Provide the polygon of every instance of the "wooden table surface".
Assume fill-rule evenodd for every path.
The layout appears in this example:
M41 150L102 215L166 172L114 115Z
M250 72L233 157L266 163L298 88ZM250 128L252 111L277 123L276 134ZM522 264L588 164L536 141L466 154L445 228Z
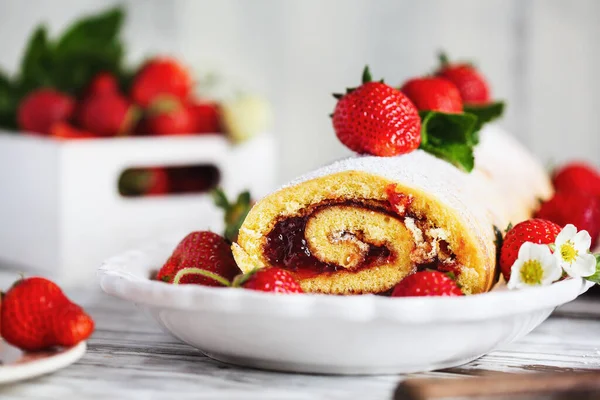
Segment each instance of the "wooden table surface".
M396 384L407 376L394 375L376 376L325 376L276 373L237 367L211 360L195 349L162 332L155 323L132 304L103 294L99 289L69 291L68 295L86 308L96 321L97 329L88 343L88 351L80 361L58 372L32 380L0 387L0 400L21 399L217 399L390 399ZM454 377L458 375L476 375L489 371L526 372L574 370L579 371L600 369L600 299L585 298L575 301L560 308L542 325L522 339L461 367L417 375L422 377L431 376Z

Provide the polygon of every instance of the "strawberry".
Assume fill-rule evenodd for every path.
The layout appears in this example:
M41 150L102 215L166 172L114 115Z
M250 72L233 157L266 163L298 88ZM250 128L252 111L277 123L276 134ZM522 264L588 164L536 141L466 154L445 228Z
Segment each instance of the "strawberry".
M189 104L189 109L194 118L195 123L195 127L192 132L197 133L218 133L222 132L220 121L220 111L218 105L212 102L203 102L197 101Z
M400 90L408 97L419 110L429 110L450 113L461 113L463 110L463 105L460 93L454 84L446 79L435 77L425 77L421 78L415 78L410 80L405 83Z
M119 93L119 85L117 80L113 74L107 72L103 72L96 75L92 80L88 86L85 93L84 97L88 97L104 95L111 95Z
M398 283L394 288L392 293L392 297L436 296L462 296L463 294L455 281L442 272L436 271L421 271L408 276Z
M420 132L421 126L421 121L417 110L410 100L398 90L382 82L372 82L368 67L363 72L363 84L355 89L351 89L344 95L334 95L338 100L333 115L333 126L339 140L350 149L359 153L366 153L378 156L393 156L410 152L418 148L421 140Z
M102 136L115 136L129 133L134 125L139 116L137 110L125 97L118 93L108 94L92 96L85 99L81 105L78 114L79 123L82 128L89 131Z
M544 219L537 218L524 221L518 224L508 231L504 238L501 249L500 260L500 265L501 271L506 281L510 280L511 269L514 263L517 259L519 250L522 244L526 242L530 242L538 244L547 244L554 243L556 237L561 230L561 227L555 223Z
M491 102L491 97L488 85L484 77L471 65L464 63L459 63L453 64L449 63L447 57L443 53L440 57L441 67L436 73L437 76L444 78L455 84L459 91L464 104L485 104Z
M49 134L51 128L54 123L68 120L72 117L75 106L75 102L73 98L66 94L50 89L40 89L30 93L23 99L19 105L17 115L18 124L20 129L25 132L43 134Z
M270 267L262 269L258 269L237 278L234 282L234 286L241 286L242 288L259 291L287 294L294 293L303 293L303 291L298 283L289 272L283 269L274 267Z
M553 175L553 183L556 191L560 191L583 192L600 198L600 174L596 169L591 166L581 162L573 162L562 167L555 171Z
M170 190L169 176L166 169L161 167L151 167L153 168L135 169L130 169L125 171L119 180L119 192L125 196L150 196L168 194Z
M230 244L224 238L217 234L209 231L201 231L188 234L178 245L170 257L158 273L156 279L171 283L177 272L185 268L191 268L204 270L217 275L222 279L218 280L209 277L198 274L191 274L183 276L179 283L190 283L211 286L223 286L222 280L231 281L240 271L235 262L230 248Z
M210 166L200 165L201 166L178 167L173 167L168 169L169 185L171 193L203 193L215 188L220 179L220 172L215 168Z
M592 239L592 248L597 244L597 240L600 233L600 198L586 193L565 191L566 192L558 192L549 200L543 203L536 214L536 218L546 219L562 226L569 224L573 224L579 230L587 230Z
M70 124L66 122L58 122L53 124L50 130L50 136L54 138L61 139L89 139L97 137L97 136L90 132L80 130L74 127Z
M1 336L10 344L26 351L37 351L56 346L72 346L89 337L94 329L94 321L79 306L71 302L57 285L47 279L39 277L32 277L23 279L15 283L4 296L1 306Z
M190 109L176 98L172 97L164 97L153 102L148 110L148 114L145 123L149 133L156 135L169 135L190 134L195 133L196 125L196 120Z
M131 90L131 99L142 107L147 107L160 96L165 95L169 95L185 101L188 98L192 88L192 81L187 70L176 61L169 58L155 58L148 61L137 74L134 79Z

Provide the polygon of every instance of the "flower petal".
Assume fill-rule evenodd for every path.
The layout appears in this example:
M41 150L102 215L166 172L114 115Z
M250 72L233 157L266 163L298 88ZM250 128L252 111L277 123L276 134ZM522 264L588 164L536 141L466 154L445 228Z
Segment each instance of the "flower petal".
M515 289L520 287L522 283L521 280L520 274L520 270L523 265L523 260L521 259L517 259L511 268L511 274L509 280L507 284L508 289Z
M562 269L554 256L550 256L541 261L544 269L544 275L542 279L542 285L548 285L560 279L562 275Z
M574 245L575 249L581 253L586 253L589 251L591 244L591 235L585 230L577 232L577 233L572 240Z
M570 273L567 269L568 274L573 277L586 277L590 276L594 274L596 270L596 259L593 254L586 253L581 255L580 255L570 267Z
M529 259L534 258L536 253L536 246L540 246L540 245L532 243L533 242L525 242L520 246L517 259L520 260L525 261Z
M570 224L568 224L560 231L555 240L556 247L558 248L563 244L569 240L571 240L577 233L577 229L574 225Z

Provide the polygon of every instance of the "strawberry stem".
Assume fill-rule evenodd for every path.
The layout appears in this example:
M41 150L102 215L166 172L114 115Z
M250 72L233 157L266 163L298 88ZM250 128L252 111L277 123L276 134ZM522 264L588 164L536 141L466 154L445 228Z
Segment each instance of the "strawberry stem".
M440 51L438 55L438 58L441 65L441 67L445 67L449 65L449 60L445 52L441 51Z
M231 283L227 280L219 275L216 274L209 271L198 268L184 268L179 270L175 276L173 280L173 284L179 284L182 278L188 275L201 275L212 279L218 282L224 286L229 287L231 286Z

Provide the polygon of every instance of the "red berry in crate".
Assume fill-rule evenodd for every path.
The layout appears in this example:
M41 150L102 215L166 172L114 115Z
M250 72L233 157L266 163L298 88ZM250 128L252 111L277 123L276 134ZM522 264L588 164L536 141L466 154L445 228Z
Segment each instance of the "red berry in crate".
M461 95L462 100L464 104L485 104L491 101L490 91L486 79L472 65L464 63L449 63L445 55L440 56L441 65L440 69L435 74L450 81L457 87Z
M156 278L165 282L173 283L173 279L178 271L187 268L200 269L219 276L230 282L240 271L235 262L230 248L231 244L218 234L208 231L201 231L199 232L193 232L188 235L179 243L169 259L159 271ZM183 277L179 283L193 284L197 284L209 286L222 286L222 284L216 280L206 276L198 274L188 274Z
M169 58L154 58L146 63L137 74L134 79L131 90L131 99L142 107L147 107L161 96L166 95L175 97L185 101L189 97L192 87L192 80L187 70L176 61Z
M434 77L425 77L421 78L415 78L410 80L405 83L400 90L408 97L419 110L429 110L450 113L461 113L463 110L463 105L460 93L455 85L446 79Z
M145 125L150 134L157 135L168 135L191 134L195 133L196 125L196 120L189 107L177 99L172 97L164 97L152 103L148 110L148 114L146 118Z
M586 230L590 235L592 239L592 249L597 243L598 237L600 234L600 198L586 193L565 191L565 192L558 191L549 201L543 202L535 217L549 220L561 226L572 224L579 230Z
M436 296L462 296L463 294L456 282L449 277L444 273L437 271L423 271L412 274L406 277L395 286L392 293L392 297Z
M339 140L350 149L358 153L380 156L393 156L410 152L418 148L421 140L420 132L421 122L417 109L409 99L398 90L381 82L372 82L368 67L363 72L363 84L355 89L350 89L345 95L334 95L338 100L333 115L333 126Z
M219 107L216 103L210 102L200 102L196 101L189 104L189 108L195 120L195 128L193 132L198 133L218 133L222 132L220 121L220 114Z
M50 136L54 138L61 139L69 140L76 139L90 139L98 136L93 134L93 133L78 129L73 126L67 122L58 122L53 124L50 130Z
M71 302L56 284L44 278L38 277L30 277L16 282L4 295L1 306L1 316L2 324L0 328L2 338L14 346L27 351L37 351L56 346L72 346L89 337L94 329L94 321L77 305Z
M82 128L101 136L111 136L124 135L130 132L139 118L139 113L135 106L130 103L123 95L117 94L100 95L89 97L84 100L78 111L78 121Z
M587 193L600 198L600 174L596 169L591 166L581 162L572 162L556 170L553 175L553 183L556 191L563 192L580 192Z
M524 221L513 227L505 235L501 249L500 260L500 266L502 274L508 283L511 273L511 269L518 257L518 253L520 248L523 243L528 242L539 244L553 244L562 227L551 221L544 219L536 218Z
M303 293L303 291L299 284L290 273L283 269L272 267L255 270L247 274L237 277L233 285L252 290L285 294L298 293Z
M166 169L161 167L153 167L155 168L133 169L126 170L121 176L118 183L119 192L124 196L130 197L139 196L153 196L166 194L170 192L170 180Z
M90 83L87 88L84 97L107 95L118 94L119 92L119 85L117 80L113 74L107 72L103 72L95 76Z
M39 89L28 94L20 103L17 117L19 129L25 132L44 134L49 134L51 126L57 122L69 120L72 116L74 111L75 105L74 99L69 95L50 89Z

